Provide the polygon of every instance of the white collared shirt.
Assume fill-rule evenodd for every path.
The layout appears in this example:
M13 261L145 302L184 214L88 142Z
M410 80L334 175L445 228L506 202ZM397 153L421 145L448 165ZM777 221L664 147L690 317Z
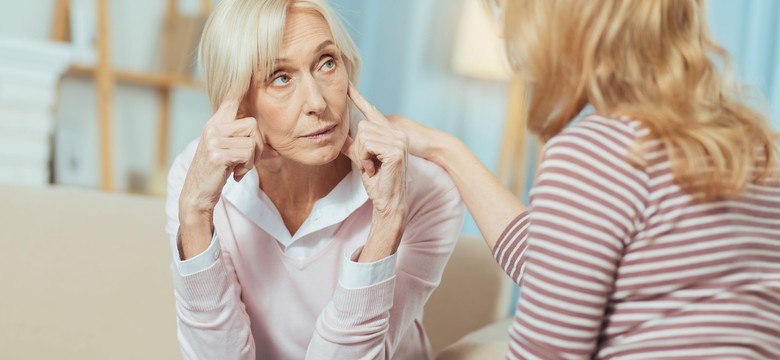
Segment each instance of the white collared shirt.
M310 214L295 234L289 233L277 208L259 186L259 176L255 168L247 174L239 183L230 176L222 192L222 200L230 202L251 221L275 239L282 247L285 254L295 258L304 259L314 254L330 242L339 225L351 214L370 200L362 183L360 173L353 165L352 171L340 181L332 191L315 203ZM396 253L372 263L360 263L356 261L362 250L362 246L345 254L339 278L340 284L346 288L363 288L385 281L395 275ZM220 256L219 238L215 232L209 247L202 253L187 260L174 259L179 271L182 275L194 274L213 265Z

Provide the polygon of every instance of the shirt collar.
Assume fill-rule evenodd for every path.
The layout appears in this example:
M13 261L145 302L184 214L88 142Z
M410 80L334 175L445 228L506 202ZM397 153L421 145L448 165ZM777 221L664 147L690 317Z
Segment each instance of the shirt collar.
M238 183L230 176L222 193L224 198L235 206L243 215L270 235L286 246L310 234L342 222L369 200L368 196L362 182L359 170L352 163L352 170L336 186L331 192L316 202L310 214L295 234L291 235L285 226L280 214L276 207L270 199L259 187L259 174L254 168Z

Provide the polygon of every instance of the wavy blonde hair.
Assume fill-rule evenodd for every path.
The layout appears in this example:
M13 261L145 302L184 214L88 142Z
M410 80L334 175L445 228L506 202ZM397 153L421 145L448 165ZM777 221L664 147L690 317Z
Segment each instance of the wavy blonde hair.
M665 145L677 183L688 193L708 200L741 193L749 183L760 183L776 176L778 169L778 149L772 128L764 116L739 100L737 89L718 68L715 61L728 65L728 53L714 41L707 28L703 0L608 0L594 1L572 0L505 0L503 29L510 60L517 71L523 75L530 87L528 129L545 141L556 135L589 103L600 113L629 116L640 121L651 130L648 138L658 139ZM499 1L487 0L495 7Z
M353 41L335 13L324 0L222 0L211 13L205 25L200 41L198 52L198 60L205 77L206 86L212 109L216 110L227 97L244 98L253 79L266 79L275 66L274 62L281 47L287 15L290 10L301 10L312 11L322 16L328 25L335 44L339 50L349 78L353 83L357 83L360 67L360 56Z

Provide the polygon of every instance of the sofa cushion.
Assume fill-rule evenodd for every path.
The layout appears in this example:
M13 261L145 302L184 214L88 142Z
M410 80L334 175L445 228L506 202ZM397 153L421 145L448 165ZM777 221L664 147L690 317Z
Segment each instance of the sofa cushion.
M513 318L509 317L487 325L467 335L455 343L444 349L436 358L438 360L471 360L504 359L508 346L508 330L512 323Z
M0 214L0 247L5 255L0 265L2 295L0 299L0 359L180 359L177 345L173 294L169 269L171 255L164 230L164 203L162 199L60 187L35 188L0 186L0 199L4 200Z
M514 284L496 263L483 239L477 236L463 235L459 239L444 272L440 285L434 292L425 307L424 324L434 355L463 336L506 316L510 308L511 294Z

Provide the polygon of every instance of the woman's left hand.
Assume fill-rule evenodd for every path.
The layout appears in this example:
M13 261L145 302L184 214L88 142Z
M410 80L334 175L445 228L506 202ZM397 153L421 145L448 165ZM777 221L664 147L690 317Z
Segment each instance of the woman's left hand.
M377 260L394 253L398 246L408 211L407 200L406 177L408 150L408 138L405 133L394 127L387 118L372 105L364 99L354 86L350 84L348 94L358 109L365 115L366 119L358 124L358 131L353 140L348 138L342 152L355 162L360 171L364 185L374 208L371 233L359 261L367 261Z

